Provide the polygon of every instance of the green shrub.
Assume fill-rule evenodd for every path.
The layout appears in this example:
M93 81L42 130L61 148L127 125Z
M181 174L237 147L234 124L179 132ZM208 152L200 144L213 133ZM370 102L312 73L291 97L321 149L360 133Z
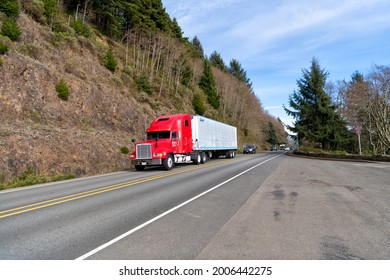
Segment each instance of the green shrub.
M44 3L40 0L26 0L22 2L22 6L26 12L27 13L31 15L34 20L40 23L45 24L46 24L46 21L44 15L45 10Z
M10 18L4 22L2 27L1 34L8 37L9 38L13 41L15 41L20 37L21 33L21 31L19 27L15 21L11 18Z
M44 14L48 23L52 23L57 15L59 14L59 8L57 4L59 2L56 0L43 0L44 6Z
M4 54L8 51L8 47L4 44L0 42L0 54Z
M71 23L71 26L74 30L77 35L79 35L83 36L87 38L91 37L92 33L92 32L89 27L85 24L84 24L80 21L78 20Z
M142 91L148 94L151 94L152 92L152 86L151 86L149 78L147 74L143 74L135 80L137 87L139 91Z
M299 149L299 151L311 153L317 153L319 154L324 153L324 150L323 150L319 148L309 147L305 146L301 146Z
M11 18L15 18L19 13L19 5L17 0L1 0L0 5L0 12L2 12Z
M205 107L204 103L200 94L195 94L193 100L193 107L197 115L203 115L205 112Z
M20 176L16 177L9 181L6 181L0 182L0 190L3 189L13 188L32 185L46 183L47 179L43 175L37 174L33 171L33 169L29 166Z
M62 99L63 100L67 101L69 97L70 93L67 83L66 83L62 78L56 86L56 90L58 94L58 97Z
M340 150L334 150L336 151L331 151L331 154L336 155L345 155L348 153L346 151Z
M42 47L33 43L25 43L20 46L20 51L25 54L37 60L41 58L43 54L44 50Z
M0 68L3 64L3 61L1 56L0 59Z
M128 148L124 146L125 147L121 147L120 150L122 154L128 154L129 153L129 149Z
M113 54L112 48L109 48L109 49L105 55L105 67L110 70L110 71L115 72L118 62L116 60Z

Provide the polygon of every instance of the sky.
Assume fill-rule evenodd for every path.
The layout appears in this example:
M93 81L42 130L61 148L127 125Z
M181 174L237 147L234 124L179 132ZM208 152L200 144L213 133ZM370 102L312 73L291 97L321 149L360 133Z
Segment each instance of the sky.
M285 114L282 105L288 106L288 98L297 88L297 80L302 78L302 69L309 69L313 58L317 59L322 69L329 73L328 81L335 83L343 80L350 81L351 76L356 70L366 75L375 64L390 66L390 0L384 0L242 0L162 0L163 5L172 19L176 18L183 32L183 36L192 40L194 36L198 37L207 56L217 50L228 67L231 59L238 60L253 84L254 93L259 97L264 109L270 114L281 119L286 124L293 124L293 119Z

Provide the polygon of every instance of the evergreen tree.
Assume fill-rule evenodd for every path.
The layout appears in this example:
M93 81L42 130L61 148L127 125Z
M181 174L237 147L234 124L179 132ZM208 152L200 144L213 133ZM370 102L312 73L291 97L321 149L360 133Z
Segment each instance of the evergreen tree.
M1 0L0 3L0 12L2 12L7 16L11 18L14 18L18 16L19 12L19 4L17 0Z
M227 71L227 68L220 54L215 51L210 55L210 56L209 60L212 66L218 68L223 71Z
M315 145L320 144L323 149L348 149L351 139L351 134L346 127L346 123L336 111L336 106L332 103L331 98L324 90L328 73L321 69L317 60L313 58L311 64L310 70L302 69L303 77L297 81L298 91L294 91L289 98L289 105L293 110L285 108L286 113L295 119L294 127L288 126L289 129L298 133L299 139L306 139Z
M364 75L358 71L356 71L352 74L351 79L351 83L363 83L364 81Z
M174 36L175 37L179 39L180 39L184 38L182 37L183 33L180 26L179 25L176 19L177 18L173 18L171 26L171 29Z
M119 0L124 10L124 15L122 21L123 28L125 31L135 26L138 27L166 32L172 31L172 22L168 15L163 7L161 0Z
M68 85L63 79L61 79L56 86L56 90L58 94L56 95L61 99L67 101L69 98L70 93Z
M17 41L21 34L21 31L18 25L13 18L8 18L3 24L1 29L1 33L0 34L6 36L12 40L13 41Z
M268 135L267 142L272 145L276 145L278 141L276 131L274 125L269 120L268 125L268 129L267 133Z
M230 62L230 66L228 70L230 74L234 76L239 80L245 83L249 88L252 93L253 93L252 83L248 77L246 72L241 65L241 64L238 60L234 59L233 58Z
M44 4L44 15L46 18L48 23L52 23L55 17L58 16L59 12L59 8L57 4L58 3L57 0L42 0L42 1Z
M191 42L191 45L194 52L195 57L202 58L204 58L204 51L201 43L197 36L195 36Z
M111 46L105 55L105 67L110 70L110 71L115 72L116 68L118 63L114 56Z
M212 71L210 62L208 60L204 60L203 71L199 84L200 88L204 91L207 96L207 99L209 103L213 108L218 109L220 105L220 102L219 97L217 94L216 84L215 81Z
M195 94L193 98L193 107L195 111L195 113L199 115L203 115L206 109L200 94Z
M95 25L106 34L114 38L117 38L122 36L130 29L135 27L154 30L171 33L175 37L182 38L182 32L176 20L177 19L171 20L164 7L161 0L63 0L63 5L69 13L82 12L89 15L92 22ZM57 0L41 0L44 1L53 1L57 2Z
M123 12L123 1L117 0L93 0L92 7L95 14L95 22L98 27L104 32L110 36L116 38L114 37L118 37L122 34Z
M191 66L188 64L186 64L182 72L181 77L181 83L186 86L189 86L189 84L194 75Z

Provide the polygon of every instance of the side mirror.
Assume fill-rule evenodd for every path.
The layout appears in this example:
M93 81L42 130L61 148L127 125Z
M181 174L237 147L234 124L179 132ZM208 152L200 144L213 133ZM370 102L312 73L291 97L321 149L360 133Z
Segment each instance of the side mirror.
M133 138L131 141L131 142L135 143L136 141L137 140Z

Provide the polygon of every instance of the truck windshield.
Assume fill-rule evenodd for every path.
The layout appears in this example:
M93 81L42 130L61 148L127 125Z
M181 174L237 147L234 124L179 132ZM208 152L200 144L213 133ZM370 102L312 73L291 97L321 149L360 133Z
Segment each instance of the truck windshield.
M169 139L170 137L170 131L160 131L158 132L148 132L147 134L147 138L148 140L165 139Z

